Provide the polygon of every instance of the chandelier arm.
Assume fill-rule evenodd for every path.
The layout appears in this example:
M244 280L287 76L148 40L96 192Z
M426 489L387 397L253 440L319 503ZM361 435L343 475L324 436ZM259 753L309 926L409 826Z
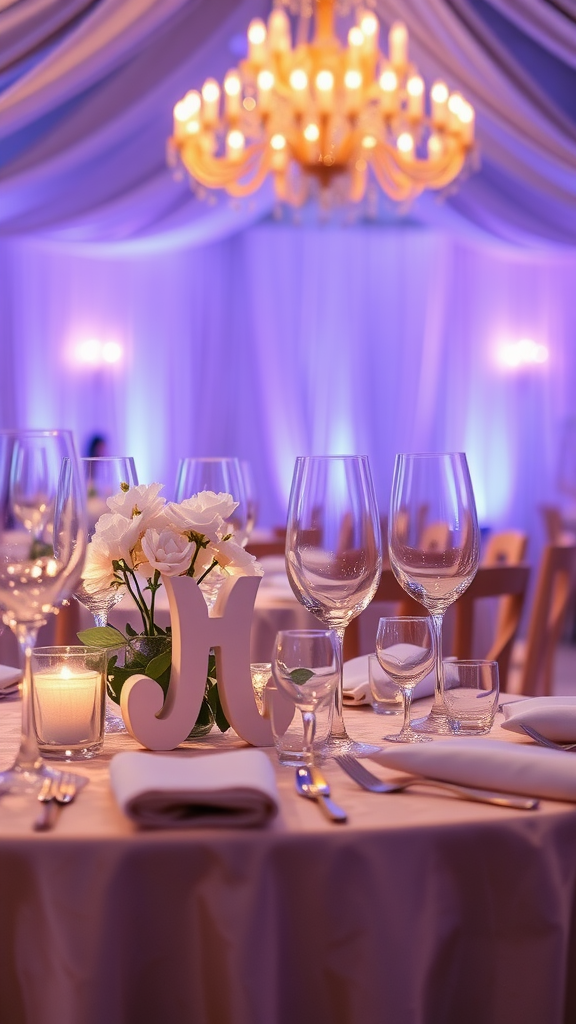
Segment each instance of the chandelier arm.
M248 148L240 160L232 161L224 157L215 157L202 151L198 145L194 144L184 145L180 152L182 162L191 175L206 187L215 188L226 188L241 178L249 174L253 166L258 163L266 149L266 143L261 143Z
M252 194L261 187L270 170L270 158L268 153L264 152L261 156L260 164L258 166L254 175L249 180L244 182L238 180L226 186L226 190L229 195L236 198L242 198Z
M391 169L389 162L384 159L381 155L374 155L371 161L371 166L378 183L382 189L393 201L402 202L416 198L423 190L423 186L418 186L406 179L395 176L390 173Z
M413 182L423 186L436 188L444 186L454 179L462 170L466 157L466 151L454 149L444 156L431 161L404 158L393 146L387 143L379 143L374 152L374 156L385 157L389 164L391 173L397 173Z

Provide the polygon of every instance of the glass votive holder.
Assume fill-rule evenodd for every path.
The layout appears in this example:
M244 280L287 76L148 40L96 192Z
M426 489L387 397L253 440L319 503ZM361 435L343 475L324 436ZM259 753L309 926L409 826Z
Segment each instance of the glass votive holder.
M254 692L256 704L260 713L263 714L264 708L264 691L272 674L272 668L271 663L252 663L250 667L251 673L252 684Z
M70 761L92 758L101 751L103 743L106 670L107 666L107 651L81 646L35 648L32 652L32 689L35 730L39 749L44 757Z
M392 715L401 713L403 709L402 695L397 685L385 672L380 665L376 654L370 654L368 658L368 674L372 708L377 714Z
M492 727L497 709L499 696L499 679L497 662L476 660L448 661L443 662L444 678L444 704L447 718L452 732L458 735L479 735L488 733Z
M299 710L295 707L293 717L287 728L280 716L275 714L274 694L278 689L272 676L266 687L266 705L269 711L275 747L280 765L298 767L308 764L304 752L304 732L302 716ZM316 726L313 745L314 755L316 762L322 758L322 750L328 738L331 729L334 705L334 695L330 694L326 701L318 705L315 711Z

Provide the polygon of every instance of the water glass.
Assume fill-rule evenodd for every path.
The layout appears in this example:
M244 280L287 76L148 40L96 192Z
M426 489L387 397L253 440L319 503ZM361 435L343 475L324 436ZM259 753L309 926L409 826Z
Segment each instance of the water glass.
M315 713L318 707L333 698L341 674L340 643L334 630L288 630L277 633L272 663L273 675L279 690L295 704L302 714L303 732L303 764L312 765L314 758L314 742L316 727Z
M492 727L497 709L499 697L499 679L497 662L477 660L445 662L443 667L445 680L444 701L447 716L452 732L458 735L480 735L488 733Z
M368 658L368 674L372 708L377 714L390 715L400 714L403 708L402 695L398 686L385 672L381 667L376 654L370 654Z
M35 730L39 749L45 757L67 760L90 759L101 751L103 743L105 686L107 659L107 651L78 646L35 648L32 652L32 688Z
M304 747L304 730L302 716L296 712L287 727L284 718L275 713L274 695L279 691L273 676L268 682L266 688L266 703L268 707L275 747L279 763L284 766L297 767L303 766L307 763ZM324 747L329 736L332 724L334 705L333 694L328 699L318 705L315 712L315 733L313 743L313 752L315 763L322 759Z

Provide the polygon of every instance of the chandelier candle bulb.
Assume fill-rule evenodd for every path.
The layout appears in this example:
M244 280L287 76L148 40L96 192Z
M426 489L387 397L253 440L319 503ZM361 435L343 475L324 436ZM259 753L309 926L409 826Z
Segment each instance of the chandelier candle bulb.
M268 40L271 53L286 53L291 51L291 40L290 25L288 17L283 9L277 8L270 13L268 21Z
M293 100L295 111L300 114L304 112L308 103L308 77L306 73L303 69L297 68L291 72L289 80L290 85L293 91Z
M447 104L448 112L448 127L450 131L459 134L462 130L461 111L463 102L463 98L458 91L450 94Z
M358 113L361 105L362 95L362 85L363 81L361 72L354 69L349 69L346 73L344 78L345 92L345 112L352 116Z
M379 23L377 18L372 12L364 12L359 19L359 26L364 38L363 48L363 52L367 54L372 54L376 52L378 48L379 36Z
M260 19L256 18L251 21L249 26L247 35L248 41L248 58L251 63L258 67L262 66L266 61L267 57L267 33L265 23Z
M348 44L349 48L348 53L349 66L352 68L359 68L361 61L361 57L364 50L365 38L361 29L357 26L350 28L348 35Z
M397 146L398 150L406 160L411 160L414 156L414 139L408 132L404 132L397 138Z
M447 86L443 81L437 80L433 85L430 93L432 117L432 121L435 127L442 128L447 124L448 116L448 111L447 107L449 95L449 91Z
M271 156L271 166L274 171L284 171L287 165L288 159L286 140L284 136L280 134L275 134L270 141L270 146L272 151Z
M473 107L463 99L460 106L459 119L461 123L462 140L467 146L472 146L474 139L475 115Z
M397 21L392 24L389 34L389 56L390 62L395 69L402 69L406 67L408 60L408 34L406 26L404 23Z
M217 124L219 116L220 87L215 79L207 79L202 88L202 116L203 124L207 127L212 127Z
M334 76L332 72L328 70L321 70L317 75L315 80L317 101L320 113L327 114L332 112L334 104Z
M233 129L228 134L226 138L226 153L229 159L233 161L237 161L241 160L244 150L245 142L245 138L242 132L237 129Z
M260 71L257 78L258 98L258 104L261 114L267 114L270 112L271 106L272 92L275 80L272 72L266 69Z
M226 75L224 81L225 107L226 116L231 119L239 118L241 112L241 99L242 87L239 75L236 70L231 70Z
M388 68L381 75L379 82L381 93L381 103L382 111L385 116L392 116L397 113L399 100L398 89L398 79L396 74L392 68Z
M423 79L419 76L412 76L408 81L406 86L408 101L408 114L411 119L416 120L422 118L424 106L424 84Z

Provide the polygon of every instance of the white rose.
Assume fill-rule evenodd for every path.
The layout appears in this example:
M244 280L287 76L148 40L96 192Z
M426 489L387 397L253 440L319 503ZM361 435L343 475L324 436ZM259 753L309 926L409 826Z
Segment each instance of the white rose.
M255 556L248 552L232 539L216 542L213 547L214 556L227 575L237 576L242 575L250 576L263 575L263 569L256 560Z
M165 508L165 514L167 521L177 529L183 532L192 531L203 535L212 542L219 540L225 530L225 521L239 504L229 494L204 491L179 503L169 503Z
M158 525L157 521L161 517L166 503L164 498L158 494L164 485L157 483L149 485L140 485L130 488L126 491L121 491L107 500L107 504L111 511L120 515L127 519L138 519L141 535L151 524Z
M138 565L138 571L148 578L156 570L167 576L183 575L188 569L196 546L184 536L171 529L164 529L159 532L151 527L142 538L142 552L147 562Z
M109 544L102 536L95 535L89 543L86 552L86 558L82 574L82 579L86 590L90 593L96 593L109 589L115 582L114 570L112 566L112 556Z
M111 560L125 560L130 567L132 567L132 552L138 542L141 531L138 519L127 519L118 513L108 513L100 517L93 539L99 538L107 546Z

